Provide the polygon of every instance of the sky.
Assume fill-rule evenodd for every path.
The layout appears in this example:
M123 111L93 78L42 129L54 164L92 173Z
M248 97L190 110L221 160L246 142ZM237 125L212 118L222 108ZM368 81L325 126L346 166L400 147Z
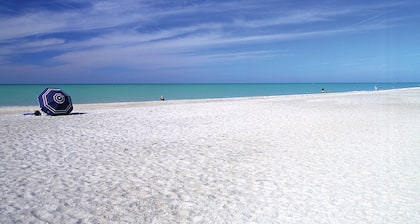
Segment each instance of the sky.
M241 0L121 0L117 1L81 0L5 0L0 2L0 84L89 83L270 83L355 82L420 82L420 1L346 1Z

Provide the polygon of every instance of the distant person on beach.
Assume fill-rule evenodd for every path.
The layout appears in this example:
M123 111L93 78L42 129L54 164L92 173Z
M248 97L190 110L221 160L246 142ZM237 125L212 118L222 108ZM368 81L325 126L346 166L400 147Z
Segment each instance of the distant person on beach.
M165 100L164 96L160 96L160 100L163 101Z
M321 90L322 93L325 93L325 89L323 87Z

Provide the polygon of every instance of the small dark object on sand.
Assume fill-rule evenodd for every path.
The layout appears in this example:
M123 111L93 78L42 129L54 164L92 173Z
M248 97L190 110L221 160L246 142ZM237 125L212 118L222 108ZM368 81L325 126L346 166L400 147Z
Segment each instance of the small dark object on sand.
M41 114L42 113L38 110L37 109L34 113L35 116L40 116Z

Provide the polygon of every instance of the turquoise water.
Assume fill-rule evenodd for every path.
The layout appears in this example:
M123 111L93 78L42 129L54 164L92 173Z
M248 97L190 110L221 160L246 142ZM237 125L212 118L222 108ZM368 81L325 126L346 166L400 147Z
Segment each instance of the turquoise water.
M384 89L415 87L420 86L420 83L334 83L322 84L318 83L314 84L302 84L297 84L129 84L107 85L73 85L68 84L38 85L0 85L0 107L11 106L33 106L38 105L37 96L47 87L61 88L71 96L74 104L97 103L120 102L151 101L159 100L162 94L168 100L217 98L259 96L268 96L298 94L319 93L323 87L326 92L341 92L352 91L373 90L375 85L379 88Z

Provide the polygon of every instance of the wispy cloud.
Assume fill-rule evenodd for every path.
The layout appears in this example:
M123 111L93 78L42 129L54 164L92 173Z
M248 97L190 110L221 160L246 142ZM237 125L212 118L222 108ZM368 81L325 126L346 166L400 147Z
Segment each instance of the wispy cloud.
M44 58L39 66L63 68L95 68L112 64L140 68L157 68L179 66L195 66L200 64L235 61L251 58L282 57L290 56L289 50L273 48L276 43L300 40L311 40L326 37L375 31L399 25L412 15L405 16L398 14L394 16L391 12L396 7L403 7L405 3L391 3L356 5L349 4L341 5L307 5L303 7L279 1L239 1L213 2L190 4L163 0L157 1L95 1L73 0L56 2L61 7L58 11L53 7L41 7L17 11L5 8L1 11L14 12L0 15L0 25L3 29L0 33L0 63L23 65L19 62L14 60L15 56L36 53L54 52Z
M125 34L117 33L91 39L64 46L56 46L59 48L68 47L81 50L75 50L58 56L51 59L51 61L63 63L76 63L79 61L88 61L90 65L97 63L106 64L111 62L130 63L133 65L140 64L153 57L169 58L173 57L179 58L175 60L158 60L161 65L165 65L163 61L180 61L179 57L185 57L194 51L196 56L200 54L206 55L210 58L218 53L208 53L206 49L224 48L225 46L242 45L256 45L271 42L278 42L301 39L310 39L333 35L350 33L383 28L383 24L364 24L362 25L342 28L303 32L289 32L261 35L231 36L231 34L220 31L211 32L212 29L207 32L201 33L196 31L204 28L201 26L181 29L167 30L155 33L144 35L140 35L136 33ZM250 50L240 51L236 51L228 54L234 58L234 54L238 54L238 58L245 53L254 57L263 56L262 52L266 53L265 57L277 54L268 54L269 50L264 51L256 50L254 54L250 54ZM192 60L188 57L189 64L198 60ZM193 35L182 35L192 31ZM89 47L94 49L82 50Z
M141 10L144 10L141 3L137 3L136 1L122 3L116 2L99 2L93 2L91 7L73 10L73 9L66 11L57 11L49 9L40 9L36 11L23 12L23 13L16 16L8 17L3 16L3 18L0 22L0 27L9 27L0 33L0 40L5 40L13 38L20 38L37 35L44 35L65 32L77 32L103 29L121 26L133 23L140 22L147 17Z

